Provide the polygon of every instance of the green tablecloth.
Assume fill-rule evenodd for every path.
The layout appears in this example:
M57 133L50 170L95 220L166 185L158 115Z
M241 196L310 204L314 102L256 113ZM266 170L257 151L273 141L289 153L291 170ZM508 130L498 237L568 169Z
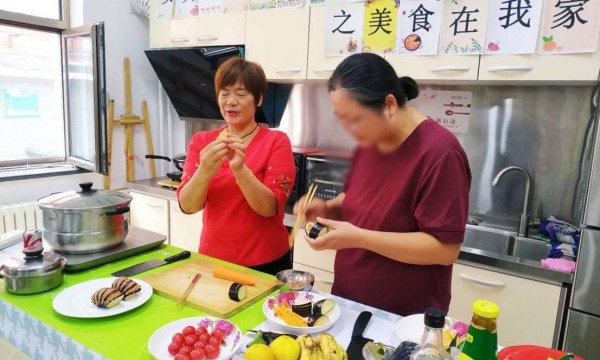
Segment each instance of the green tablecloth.
M187 306L177 306L175 301L154 294L146 304L129 312L107 318L93 319L79 319L62 316L52 309L52 300L59 292L68 287L89 280L106 277L115 271L148 260L157 258L162 259L181 251L181 249L167 245L163 245L158 249L136 256L108 264L76 274L65 274L64 283L58 288L46 293L36 295L20 296L10 294L5 291L3 280L0 280L0 300L8 303L55 329L87 348L109 359L153 359L147 349L147 341L154 331L165 324L181 318L207 315L203 312ZM259 300L230 318L244 332L266 321L262 311L262 301ZM187 260L151 270L136 277L142 278L172 266L177 266ZM210 258L197 254L192 254L192 258ZM239 267L252 273L252 270ZM217 262L221 261L210 259Z

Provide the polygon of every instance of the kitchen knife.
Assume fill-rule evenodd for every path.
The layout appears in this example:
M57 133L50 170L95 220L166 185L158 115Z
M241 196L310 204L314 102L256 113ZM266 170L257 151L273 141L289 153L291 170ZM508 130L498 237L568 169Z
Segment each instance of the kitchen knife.
M362 311L359 315L355 323L350 343L347 349L348 360L364 360L363 352L363 348L366 343L373 340L363 337L363 334L369 323L373 313L366 311Z
M189 258L192 254L188 251L184 251L180 253L169 257L168 257L163 260L158 259L154 259L132 266L118 271L111 274L111 275L116 277L127 276L132 276L149 270L163 265L175 262L181 260Z

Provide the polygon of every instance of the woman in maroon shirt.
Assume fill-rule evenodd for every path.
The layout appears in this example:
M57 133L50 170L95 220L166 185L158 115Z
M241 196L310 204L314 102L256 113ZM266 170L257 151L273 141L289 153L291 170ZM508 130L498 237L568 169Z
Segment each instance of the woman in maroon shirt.
M307 219L316 219L331 229L329 233L314 240L305 238L313 250L336 249L335 276L332 292L337 295L405 316L422 312L429 307L436 307L447 311L449 306L452 265L457 258L463 238L466 224L471 176L467 157L455 136L436 122L405 102L418 96L418 87L413 79L406 77L398 78L392 66L379 55L365 53L351 56L342 61L329 79L328 88L335 113L346 130L355 138L359 145L353 157L344 193L329 201L315 199L307 209Z

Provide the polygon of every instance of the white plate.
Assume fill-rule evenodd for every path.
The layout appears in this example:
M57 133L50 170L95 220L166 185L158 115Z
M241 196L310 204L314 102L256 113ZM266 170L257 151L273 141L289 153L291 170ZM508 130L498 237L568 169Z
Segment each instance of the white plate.
M234 324L226 320L212 317L192 317L174 321L163 326L156 330L151 336L148 342L148 349L155 359L162 360L171 360L175 358L168 353L168 347L174 334L182 331L184 327L189 326L197 327L200 324L207 326L208 331L212 332L216 323L220 321L233 325L233 331L225 337L224 341L226 345L222 345L219 360L224 360L229 359L234 355L241 345L242 341L242 335L240 329Z
M398 321L395 325L395 330L397 335L401 341L410 341L420 343L423 334L424 328L424 314L417 314L404 317Z
M77 284L67 288L60 292L53 300L53 308L59 313L66 316L78 318L97 318L113 316L119 314L132 310L142 305L149 300L152 295L153 289L148 283L138 279L131 278L140 285L141 289L138 295L130 299L122 301L112 308L108 309L99 308L91 302L91 296L98 290L104 287L110 287L116 277L111 277L92 280Z
M296 335L317 333L322 332L330 328L340 318L341 312L339 304L336 303L336 305L327 316L329 317L330 322L325 325L314 327L297 327L288 325L274 314L273 310L269 307L269 302L278 297L284 296L289 296L289 294L295 294L296 298L309 299L314 303L320 300L328 298L319 294L309 292L295 291L292 291L284 293L266 299L263 305L263 312L270 323L280 328L284 332ZM293 304L292 300L291 304Z

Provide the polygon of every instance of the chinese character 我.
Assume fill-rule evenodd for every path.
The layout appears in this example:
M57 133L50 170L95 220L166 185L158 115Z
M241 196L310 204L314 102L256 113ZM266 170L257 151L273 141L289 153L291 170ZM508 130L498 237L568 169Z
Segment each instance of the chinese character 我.
M504 15L499 18L499 20L504 22L501 26L505 29L519 22L523 27L530 27L530 19L525 20L525 18L529 12L532 7L529 0L507 0L501 3L505 6L499 9L504 12Z
M457 12L452 12L452 14L458 15L454 21L449 27L454 27L454 35L457 35L459 33L467 33L478 32L478 29L470 29L469 26L470 24L479 21L475 18L470 15L476 13L480 11L477 9L471 10L467 10L467 6L464 6L461 11ZM459 28L462 24L462 28L460 30Z

